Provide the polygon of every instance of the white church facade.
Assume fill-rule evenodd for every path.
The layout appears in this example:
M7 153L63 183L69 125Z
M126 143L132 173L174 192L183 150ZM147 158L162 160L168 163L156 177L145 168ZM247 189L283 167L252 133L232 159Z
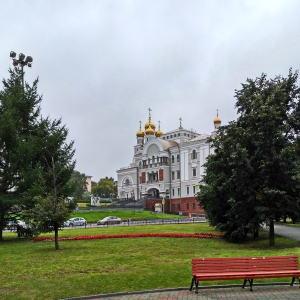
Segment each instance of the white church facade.
M145 199L145 209L154 210L155 204L163 204L164 213L175 213L187 215L194 213L204 213L200 207L194 196L198 191L199 183L203 176L205 171L203 166L208 155L212 152L212 148L208 142L209 134L201 134L191 130L184 129L180 118L179 128L166 133L163 133L160 129L160 121L157 129L151 118L150 108L148 122L144 125L145 130L143 132L140 121L140 129L136 134L137 142L134 148L134 153L132 162L129 167L122 168L117 171L118 189L118 195L119 199L138 200ZM222 124L217 114L214 123L215 130Z

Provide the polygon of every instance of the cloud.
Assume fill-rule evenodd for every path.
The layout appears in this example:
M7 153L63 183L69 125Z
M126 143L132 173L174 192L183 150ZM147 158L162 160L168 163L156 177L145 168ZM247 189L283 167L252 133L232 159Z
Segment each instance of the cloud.
M270 77L280 74L286 76L289 68L299 69L299 39L300 23L298 15L300 5L299 1L235 0L222 1L174 0L121 0L23 1L3 0L0 6L0 26L7 29L0 31L1 46L0 53L1 78L7 78L11 62L9 58L9 51L22 52L33 57L33 68L26 70L26 79L29 83L39 76L39 92L43 94L42 115L62 119L69 129L69 138L75 141L77 170L92 176L95 181L107 176L116 178L116 170L131 163L140 119L143 127L148 118L148 107L152 108L152 119L157 126L161 120L161 130L165 132L178 128L180 116L186 129L193 129L201 133L210 133L213 129L213 122L217 108L223 125L236 118L234 93L248 77L253 79L265 72Z

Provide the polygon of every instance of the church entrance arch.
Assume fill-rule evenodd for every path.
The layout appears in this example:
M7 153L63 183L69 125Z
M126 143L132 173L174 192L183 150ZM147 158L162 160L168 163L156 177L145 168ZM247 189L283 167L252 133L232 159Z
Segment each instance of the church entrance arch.
M149 197L150 198L155 199L159 199L159 190L155 188L150 188L147 192L147 193Z

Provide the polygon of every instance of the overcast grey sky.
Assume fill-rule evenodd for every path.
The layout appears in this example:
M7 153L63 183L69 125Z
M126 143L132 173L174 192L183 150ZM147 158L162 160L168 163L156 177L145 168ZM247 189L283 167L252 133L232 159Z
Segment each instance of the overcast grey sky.
M43 95L42 114L52 119L61 118L69 129L69 139L75 141L77 170L91 176L94 182L106 176L117 178L116 170L131 163L140 119L143 126L148 120L148 108L152 108L152 121L157 125L161 120L161 131L166 132L178 128L180 116L184 128L193 129L200 133L211 133L217 108L223 125L236 118L234 90L239 89L246 79L258 77L264 72L270 77L280 74L286 76L290 67L297 71L300 67L300 0L276 0L140 0L30 0L0 0L0 79L8 78L8 69L13 65L9 55L11 50L33 56L33 67L26 70L25 80L30 83L39 76L39 93Z

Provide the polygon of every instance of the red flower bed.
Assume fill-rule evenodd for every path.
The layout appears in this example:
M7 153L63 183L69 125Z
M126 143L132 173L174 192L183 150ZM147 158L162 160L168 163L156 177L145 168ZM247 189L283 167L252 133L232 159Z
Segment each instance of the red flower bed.
M221 238L225 235L221 234L203 233L201 233L189 234L185 233L140 233L136 234L121 234L93 235L83 236L67 237L63 237L59 238L60 241L69 240L86 240L99 239L120 238L128 238L149 237L161 237L182 238ZM52 237L35 237L31 239L34 241L52 241L55 239Z

